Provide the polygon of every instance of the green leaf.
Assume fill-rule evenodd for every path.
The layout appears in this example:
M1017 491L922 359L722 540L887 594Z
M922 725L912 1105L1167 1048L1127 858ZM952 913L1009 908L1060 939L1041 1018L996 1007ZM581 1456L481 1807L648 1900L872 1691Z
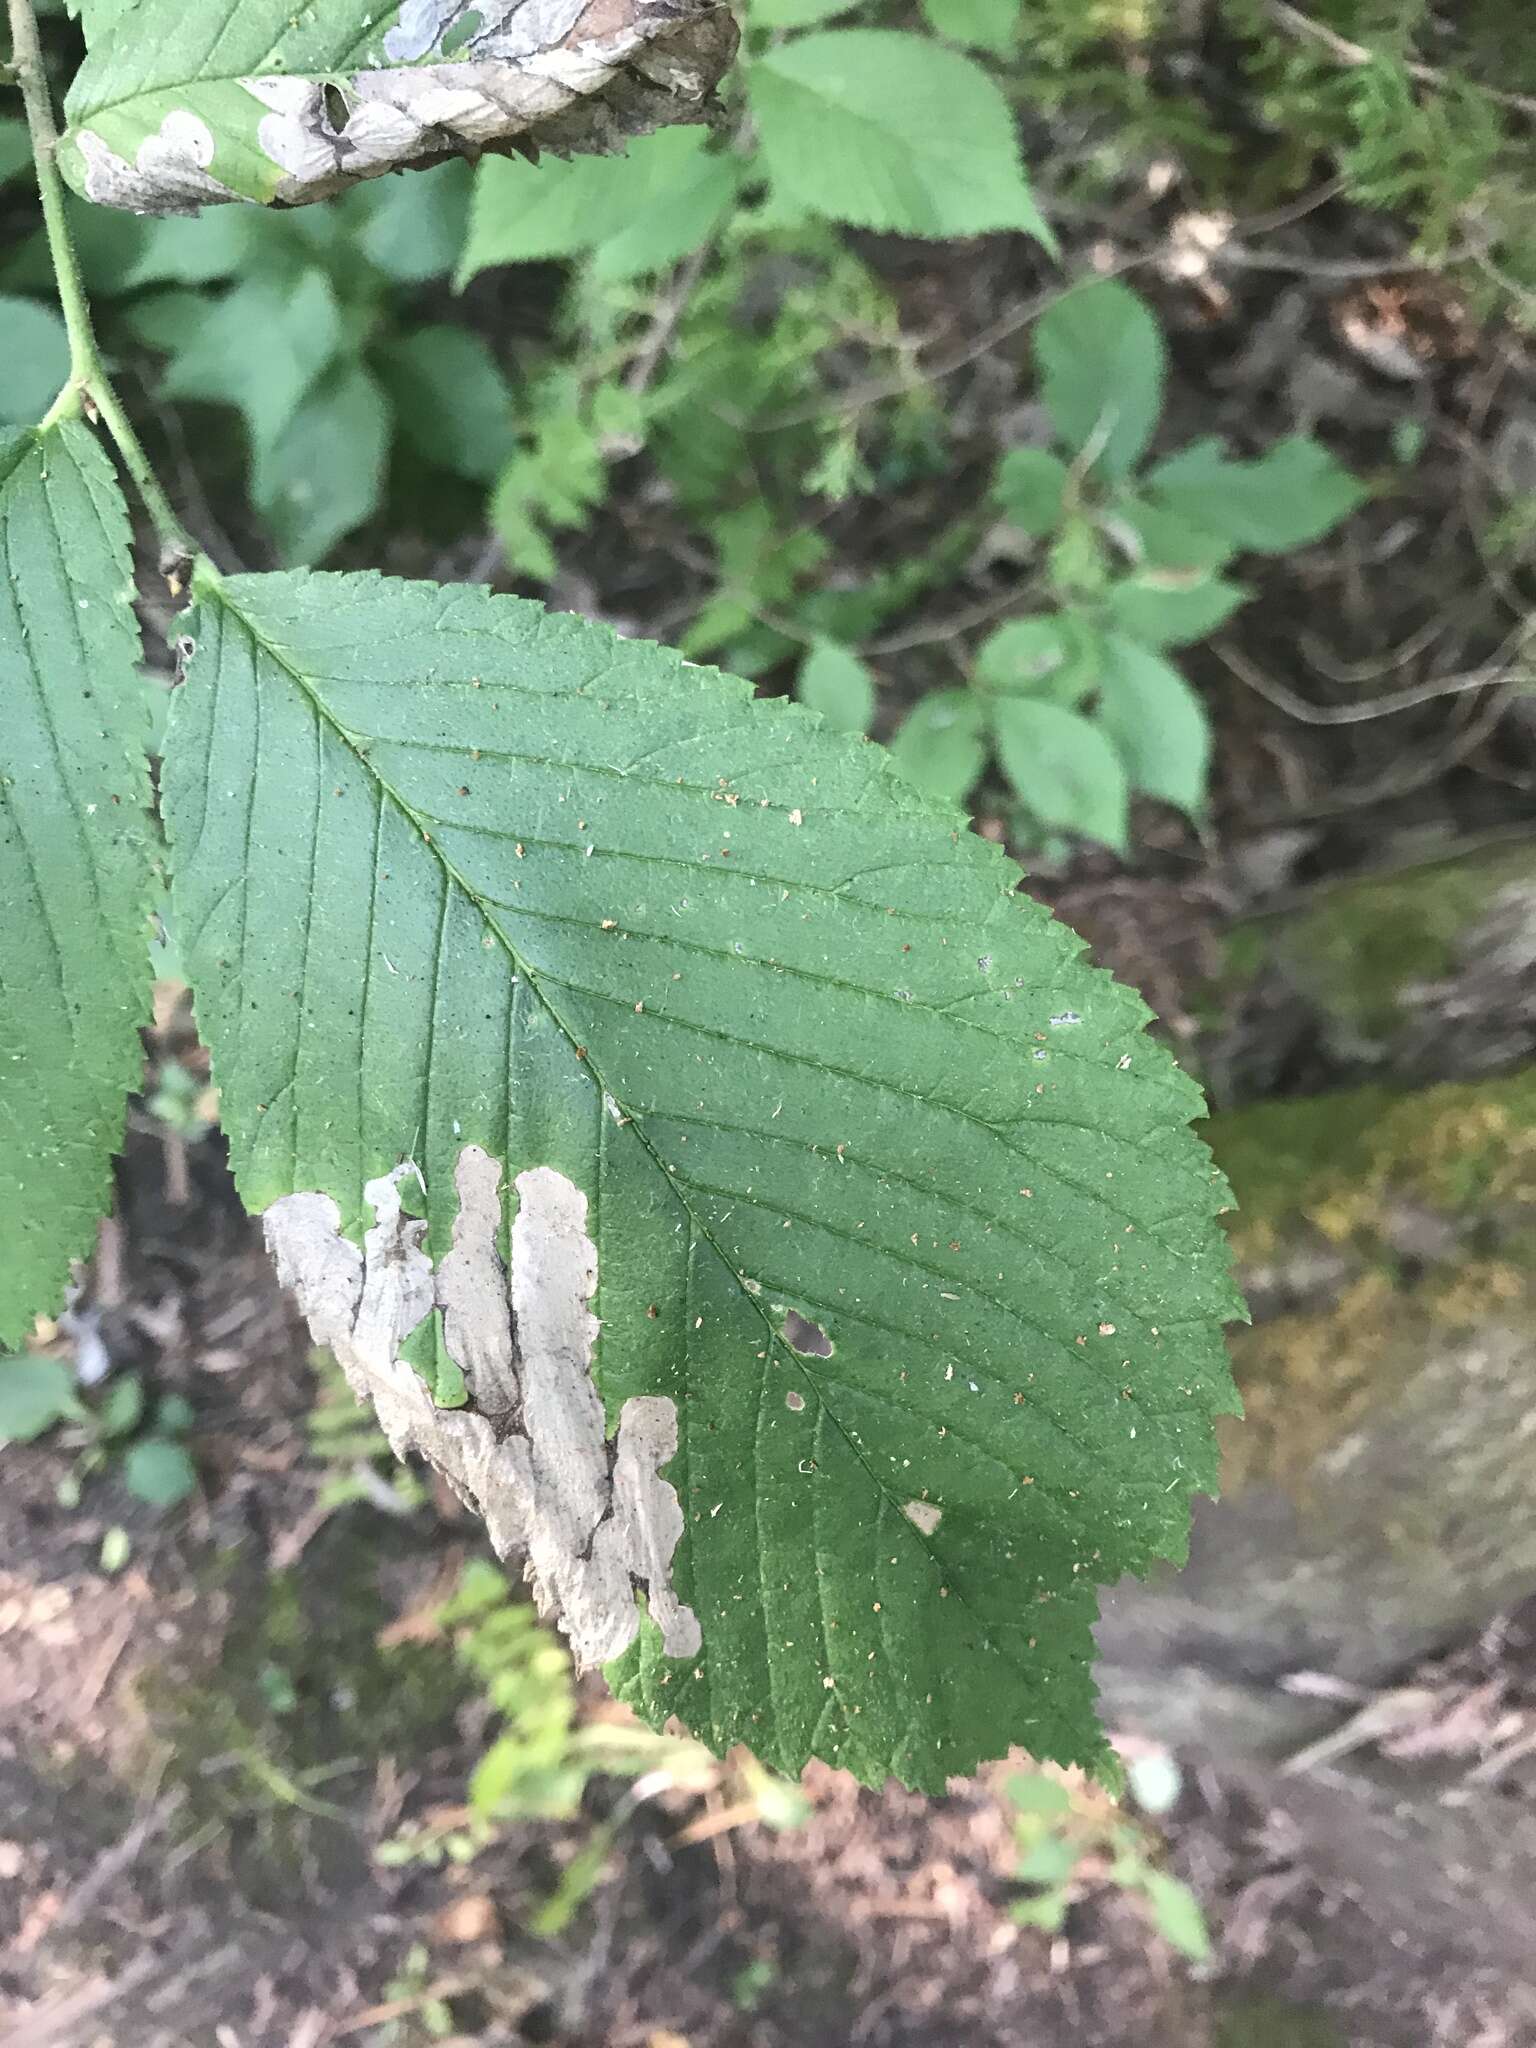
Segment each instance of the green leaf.
M986 708L975 694L965 688L930 693L920 700L892 738L889 750L898 769L919 788L946 802L959 802L979 779L986 760Z
M1035 330L1035 355L1044 403L1064 443L1074 456L1095 450L1094 469L1111 480L1129 474L1150 443L1162 406L1166 353L1161 328L1146 304L1123 283L1108 279L1070 290L1043 315Z
M327 198L391 169L433 162L454 148L474 156L512 144L536 155L541 141L560 151L611 151L617 136L689 117L706 98L733 55L735 35L728 16L699 5L625 11L598 30L580 24L580 8L490 9L469 0L336 0L295 8L290 0L243 0L228 9L188 8L182 0L136 0L132 8L98 13L87 23L88 54L68 94L59 163L68 181L87 199L147 214L192 213L207 204L239 199L292 206ZM665 39L660 60L649 46Z
M1008 228L1021 229L1052 247L1052 239L1024 180L1011 110L999 88L974 61L917 35L875 29L845 29L809 35L775 49L751 66L747 83L764 165L776 189L811 214L860 226L924 236L961 236Z
M498 361L482 336L464 327L431 324L412 328L375 355L375 366L394 406L402 437L429 463L473 480L489 482L499 474L515 447L511 393Z
M1062 1836L1046 1835L1025 1852L1015 1868L1014 1875L1019 1882L1055 1887L1072 1876L1080 1859L1078 1850L1072 1842Z
M1203 705L1181 675L1155 652L1121 636L1110 636L1105 644L1098 718L1118 749L1134 789L1174 805L1195 819L1204 811L1212 737Z
M1020 0L922 0L923 15L934 33L955 42L1001 57L1011 56L1017 46L1020 27Z
M31 164L31 150L27 127L24 120L6 117L0 119L0 185L4 185Z
M1234 543L1141 496L1121 495L1104 524L1120 540L1127 553L1145 569L1170 571L1186 575L1204 575L1224 567L1237 551ZM1116 529L1129 528L1129 540Z
M193 1409L184 1396L169 1393L158 1402L155 1412L154 1425L156 1433L165 1436L180 1436L189 1431L195 1418Z
M800 703L818 712L836 730L853 733L867 733L873 721L876 700L874 680L865 664L850 650L829 641L819 641L801 663L795 691Z
M131 1445L124 1455L122 1469L124 1484L134 1497L152 1506L170 1507L189 1497L197 1486L196 1469L188 1452L180 1443L160 1438L150 1437Z
M1043 449L1020 447L1005 453L999 466L994 493L1008 519L1029 534L1039 537L1053 530L1061 521L1069 477L1067 466L1058 457Z
M69 345L63 321L53 308L26 297L0 295L0 428L35 424L48 410L68 379L70 364Z
M164 396L233 405L244 415L257 456L274 445L289 426L306 397L342 349L344 334L342 312L326 274L311 266L294 282L262 274L236 286L210 306L201 305L195 319L185 318L178 297L165 328L179 343L163 374L160 387Z
M1150 472L1148 489L1165 509L1234 543L1240 549L1275 555L1321 538L1367 498L1367 488L1339 464L1324 446L1305 436L1283 439L1255 462L1229 460L1221 442L1213 437L1199 441Z
M707 133L690 128L663 130L631 143L625 156L544 160L535 165L523 159L486 159L476 173L468 234L455 278L458 289L485 269L513 263L590 255L595 277L616 280L666 269L712 236L734 200L739 172L733 156L710 148Z
M238 278L252 263L296 250L287 222L275 216L242 207L226 207L188 219L163 219L149 222L141 244L116 288L130 290L153 284L204 284Z
M145 698L138 677L127 515L111 464L83 425L68 421L46 434L0 436L0 801L0 1279L0 1344L20 1341L36 1315L57 1310L72 1259L89 1251L110 1196L110 1161L121 1139L127 1093L142 1077L139 1027L149 1015L148 911L150 880Z
M252 474L252 498L269 522L285 559L300 563L317 560L376 511L382 498L391 429L390 407L375 378L358 364L341 362L303 399L283 430L269 445L257 449Z
M351 192L336 209L337 217L349 227L351 244L376 268L399 284L422 283L451 272L463 246L469 213L473 175L467 162L453 161L428 171L371 182Z
M1013 1743L1108 1768L1090 1705L1092 1586L1184 1549L1189 1491L1215 1483L1211 1414L1233 1405L1219 1323L1237 1308L1217 1226L1224 1185L1185 1128L1199 1091L1141 1031L1141 1002L1078 960L1079 942L1017 891L1017 868L899 777L885 753L659 649L509 597L361 576L208 577L189 631L198 647L174 704L163 784L179 926L242 1196L258 1211L299 1189L309 1201L269 1212L268 1229L334 1265L332 1228L373 1229L378 1289L405 1290L410 1227L390 1218L400 1189L424 1206L427 1256L508 1240L510 1196L485 1213L484 1165L517 1194L512 1287L544 1246L581 1303L562 1354L579 1374L591 1352L609 1427L646 1396L680 1432L667 1474L681 1509L675 1551L659 1506L647 1618L609 1675L650 1721L677 1715L718 1750L738 1740L792 1776L813 1752L878 1783L889 1771L931 1788ZM430 1318L409 1341L440 1387L485 1385L483 1358ZM388 1319L339 1340L375 1348L423 1314L396 1290ZM824 1332L813 1356L792 1347L791 1309ZM619 1644L631 1626L627 1573L610 1618ZM474 1174L477 1206L463 1214L455 1177ZM474 1409L449 1419L477 1442Z
M66 1418L75 1417L82 1413L69 1367L61 1360L38 1356L0 1357L0 1443L32 1442Z
M1043 1819L1052 1819L1065 1816L1071 1809L1071 1796L1064 1784L1042 1772L1022 1771L1011 1773L1003 1783L1003 1790L1013 1808L1021 1814Z
M119 1375L110 1383L103 1396L97 1414L97 1426L103 1436L112 1437L130 1434L138 1425L143 1416L144 1402L142 1383L135 1373Z
M1023 695L1072 709L1097 685L1101 656L1101 637L1089 619L1079 613L1069 611L1009 621L994 631L977 651L976 680L986 690L1003 694Z
M1252 594L1245 586L1214 577L1152 571L1124 579L1109 590L1107 602L1110 619L1122 633L1156 647L1190 645L1213 634Z
M1141 1887L1152 1908L1155 1925L1164 1939L1193 1961L1202 1962L1211 1958L1212 1946L1203 1911L1192 1890L1181 1881L1162 1871L1148 1869L1141 1880Z
M1087 719L1056 704L1021 696L998 699L992 715L999 759L1014 788L1040 823L1055 830L1074 832L1124 852L1127 840L1129 790L1124 765L1104 735Z

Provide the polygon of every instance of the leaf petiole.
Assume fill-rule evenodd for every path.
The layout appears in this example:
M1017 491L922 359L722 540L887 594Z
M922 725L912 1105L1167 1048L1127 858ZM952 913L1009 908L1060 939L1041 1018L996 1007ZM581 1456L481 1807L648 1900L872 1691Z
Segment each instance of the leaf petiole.
M104 423L170 557L189 561L197 552L170 503L104 369L67 215L64 188L56 163L58 136L32 0L7 0L12 46L10 72L22 93L51 262L70 349L70 379L41 424L46 428L86 407Z

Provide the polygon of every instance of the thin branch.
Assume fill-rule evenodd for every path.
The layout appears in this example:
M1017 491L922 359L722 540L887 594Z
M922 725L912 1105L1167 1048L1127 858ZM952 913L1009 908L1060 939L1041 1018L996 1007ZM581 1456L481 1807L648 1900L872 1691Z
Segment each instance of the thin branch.
M196 552L159 482L104 369L65 209L65 189L57 166L58 136L32 0L8 0L13 69L22 93L30 135L47 240L70 349L70 380L43 424L77 413L85 402L107 428L169 555L188 561Z
M1527 679L1525 672L1502 660L1463 674L1431 679L1382 696L1334 706L1313 706L1259 670L1231 643L1211 642L1212 650L1227 669L1255 692L1299 722L1318 727L1346 726L1397 715L1424 703ZM1517 643L1524 635L1510 635L1510 641Z

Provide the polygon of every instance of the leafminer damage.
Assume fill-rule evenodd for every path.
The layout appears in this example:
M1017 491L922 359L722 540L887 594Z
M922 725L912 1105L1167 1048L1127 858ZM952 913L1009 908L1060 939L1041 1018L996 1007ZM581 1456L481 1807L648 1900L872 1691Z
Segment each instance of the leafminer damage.
M405 0L396 25L385 32L375 65L334 75L276 72L237 81L251 101L249 135L229 133L227 116L211 124L190 84L185 105L144 104L146 132L129 157L95 128L86 109L65 139L80 159L72 174L92 201L148 214L183 214L219 202L309 203L395 169L427 166L451 155L503 151L606 154L661 126L707 118L714 87L734 55L738 35L731 15L711 0ZM272 165L275 176L250 171L251 153ZM234 144L225 176L215 160Z
M521 1557L541 1608L558 1619L581 1665L601 1665L627 1648L639 1630L638 1589L670 1655L692 1656L702 1643L698 1620L671 1588L671 1563L685 1523L675 1490L660 1474L679 1446L675 1404L660 1395L629 1398L611 1441L590 1369L600 1324L590 1308L597 1281L597 1252L586 1231L587 1197L568 1178L542 1165L518 1174L509 1268L499 1249L501 1166L473 1144L460 1151L455 1174L458 1209L450 1247L435 1270L422 1247L426 1224L403 1213L399 1188L417 1169L405 1164L363 1190L375 1219L360 1249L340 1234L338 1205L322 1192L283 1196L264 1213L265 1235L280 1277L299 1302L317 1342L330 1346L359 1398L371 1402L396 1456L416 1452L431 1462L484 1521L498 1554ZM464 1375L473 1405L443 1410L400 1347L435 1308L442 1310L445 1345Z

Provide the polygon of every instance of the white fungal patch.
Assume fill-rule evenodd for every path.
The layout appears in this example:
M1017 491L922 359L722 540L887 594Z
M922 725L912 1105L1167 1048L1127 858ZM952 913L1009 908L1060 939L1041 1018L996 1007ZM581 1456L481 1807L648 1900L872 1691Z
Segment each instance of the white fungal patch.
M263 1222L280 1278L295 1294L317 1340L332 1347L358 1397L371 1400L396 1455L420 1452L482 1517L500 1555L521 1554L541 1608L556 1615L582 1665L602 1663L628 1648L639 1628L635 1589L643 1589L669 1656L692 1656L702 1645L698 1620L673 1591L669 1572L685 1523L675 1491L659 1474L679 1447L675 1404L659 1395L626 1400L612 1443L590 1371L600 1326L590 1307L597 1283L597 1251L586 1230L587 1198L567 1177L545 1166L518 1175L509 1271L499 1252L501 1168L477 1146L464 1147L454 1170L459 1205L450 1247L435 1273L421 1246L426 1225L402 1214L397 1184L417 1171L408 1165L364 1187L376 1220L361 1251L340 1235L337 1204L321 1193L298 1193L273 1203ZM463 1373L474 1407L442 1410L400 1348L436 1304L442 1310L444 1346Z
M905 1505L902 1511L908 1520L915 1525L924 1536L934 1535L942 1519L942 1509L930 1502L912 1501Z

